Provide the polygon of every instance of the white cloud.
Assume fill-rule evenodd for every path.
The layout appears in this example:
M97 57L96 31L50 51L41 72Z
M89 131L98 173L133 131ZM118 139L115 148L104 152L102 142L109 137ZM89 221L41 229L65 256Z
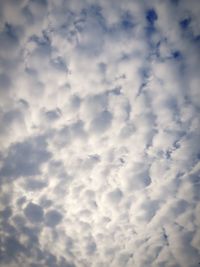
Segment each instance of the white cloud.
M2 100L0 106L0 121L3 127L0 132L0 177L1 189L0 202L2 246L2 256L0 260L2 266L25 266L82 267L89 266L100 267L105 266L150 267L196 267L200 264L199 237L199 129L200 125L198 116L199 108L199 8L198 1L154 1L141 3L137 1L80 1L13 0L1 2L0 16L0 95Z

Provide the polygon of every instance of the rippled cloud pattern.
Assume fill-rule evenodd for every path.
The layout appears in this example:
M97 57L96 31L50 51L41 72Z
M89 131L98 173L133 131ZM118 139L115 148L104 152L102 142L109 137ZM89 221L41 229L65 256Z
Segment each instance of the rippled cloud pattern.
M200 267L200 89L200 2L196 0L156 0L150 1L120 0L1 0L0 5L0 150L0 266L5 267Z

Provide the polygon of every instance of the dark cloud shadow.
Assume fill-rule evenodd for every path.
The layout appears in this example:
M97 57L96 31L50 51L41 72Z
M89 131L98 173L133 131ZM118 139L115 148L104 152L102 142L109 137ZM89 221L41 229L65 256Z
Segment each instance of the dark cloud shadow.
M91 130L95 133L99 134L103 133L111 126L112 118L112 114L108 111L104 111L100 113L92 120L91 125Z
M29 179L25 181L24 189L25 188L27 190L31 191L35 191L40 190L48 185L45 181L43 181L36 179Z
M43 221L44 213L42 207L38 205L33 203L29 203L24 210L24 213L26 217L30 222L34 224L37 223L41 223Z
M3 165L0 171L0 177L10 178L4 180L7 181L15 179L21 176L27 177L36 175L40 173L40 166L45 162L49 160L52 154L47 150L47 145L44 136L36 136L38 137L28 139L23 142L16 143L10 146L8 153L3 162Z
M11 50L16 49L19 43L19 39L17 35L17 28L10 24L6 23L5 22L4 29L0 34L0 50L6 52L6 53Z
M62 220L63 217L61 213L56 210L51 210L47 212L45 216L45 221L46 225L50 227L54 227L58 225Z

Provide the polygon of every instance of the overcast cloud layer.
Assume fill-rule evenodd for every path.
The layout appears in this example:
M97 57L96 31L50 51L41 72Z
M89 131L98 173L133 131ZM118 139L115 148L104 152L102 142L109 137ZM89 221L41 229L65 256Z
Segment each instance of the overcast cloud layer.
M199 120L200 100L200 0L157 0L149 1L123 0L0 0L0 7L0 145L1 149L0 156L0 266L5 267L200 267L200 124Z

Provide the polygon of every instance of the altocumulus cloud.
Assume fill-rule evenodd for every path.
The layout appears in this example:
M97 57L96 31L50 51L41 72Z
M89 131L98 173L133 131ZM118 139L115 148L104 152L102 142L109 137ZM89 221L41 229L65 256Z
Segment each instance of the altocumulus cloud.
M0 253L0 266L5 267L142 267L200 267L200 144L200 130L199 113L200 107L199 74L200 64L200 4L198 0L165 0L142 1L130 0L121 1L57 0L2 0L0 4L0 120L1 124L0 137L1 150L0 155L0 232L1 236Z

